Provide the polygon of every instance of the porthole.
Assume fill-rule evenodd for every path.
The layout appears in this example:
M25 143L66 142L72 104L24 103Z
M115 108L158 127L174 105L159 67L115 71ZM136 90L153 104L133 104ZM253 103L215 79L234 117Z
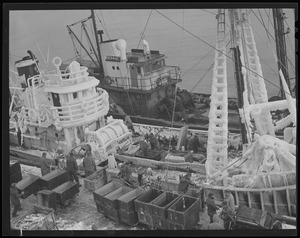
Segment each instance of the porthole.
M120 70L119 66L117 66L117 70Z
M115 66L112 66L112 69L115 70Z

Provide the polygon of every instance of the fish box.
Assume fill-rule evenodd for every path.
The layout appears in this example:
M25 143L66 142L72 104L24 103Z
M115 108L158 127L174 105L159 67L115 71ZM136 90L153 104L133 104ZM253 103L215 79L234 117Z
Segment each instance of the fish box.
M148 159L154 160L158 161L161 160L161 156L159 155L163 152L161 151L153 150L149 150L141 151L143 150L138 150L135 154L136 158L137 157Z
M168 220L160 216L152 214L154 215L152 215L153 223L153 227L154 227L161 230L168 230L169 225Z
M97 209L97 211L104 214L105 208L106 207L102 206L104 205L96 201L95 202Z
M118 210L119 209L118 202L118 198L127 193L133 190L133 188L126 186L122 186L104 196L103 199L104 202L103 203L105 208L110 209L114 209Z
M17 183L23 179L22 174L22 172L20 171L18 172L17 172L14 174L10 174L10 184L15 183Z
M164 192L156 198L150 203L150 205L152 212L153 215L159 216L162 218L167 218L167 210L175 201L179 199L180 195L169 192Z
M55 218L54 211L53 209L41 206L34 205L30 210L16 220L12 225L12 229L18 230L22 229L23 230L52 230L55 228L57 229Z
M119 182L115 181L112 182L111 182L94 191L93 193L94 201L100 203L98 204L102 204L104 207L104 202L103 197L107 194L117 189L123 185Z
M21 172L21 169L20 162L16 160L10 160L10 175L17 174L15 173Z
M185 228L183 229L191 228L197 225L199 218L200 205L200 201L199 199L183 195L173 204L167 209L168 217L169 221L173 222L174 227L169 228L174 229L180 227Z
M136 212L127 212L129 213L122 211L124 210L118 210L119 217L119 221L123 223L128 225L133 226L137 225L138 221L138 216Z
M109 209L105 207L104 210L104 214L110 219L117 222L119 221L119 217L118 210L116 209L112 209L114 208Z
M135 207L135 211L140 213L144 213L146 215L152 215L150 204L153 200L163 193L163 191L160 191L155 189L151 189L149 190L134 200Z
M146 192L146 190L139 188L137 188L129 192L118 198L119 210L120 211L124 213L128 213L135 212L134 200Z
M151 227L153 227L153 219L152 214L146 214L142 211L138 211L140 212L137 212L138 217L138 221L141 223L145 224Z
M107 182L111 182L113 179L118 178L118 175L120 171L120 170L116 168L114 169L106 169L106 172Z
M68 171L59 169L57 169L41 177L41 188L49 190L51 190L68 181L69 181L69 175Z
M24 192L24 194L20 197L25 198L26 198L32 194L33 194L37 193L40 189L40 177L30 174L29 175L17 183L16 186L19 191L20 192Z
M62 205L64 205L66 201L72 198L77 194L79 193L79 187L78 183L69 181L64 183L52 190L56 195L56 202L57 202Z
M56 195L53 191L47 190L42 190L37 193L37 202L39 206L47 207L50 208L54 208L52 209L56 210Z
M101 168L101 169L95 172L91 175L84 179L84 186L88 189L93 191L101 187L106 184L106 175L105 168Z

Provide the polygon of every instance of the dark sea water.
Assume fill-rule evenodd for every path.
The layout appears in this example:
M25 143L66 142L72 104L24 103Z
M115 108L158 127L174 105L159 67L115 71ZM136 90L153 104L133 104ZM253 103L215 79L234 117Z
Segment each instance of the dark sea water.
M211 46L215 47L217 27L215 15L218 9L184 9L138 10L95 10L97 27L105 31L104 40L121 38L127 41L127 52L134 48L142 48L140 41L141 33L145 30L144 35L152 50L158 50L167 56L167 64L180 66L183 80L179 86L190 91L210 94L211 90L212 70L206 73L214 60L214 51ZM11 11L9 15L9 33L10 69L15 70L14 62L27 55L26 51L30 49L39 59L41 68L49 70L54 69L51 60L56 56L61 57L63 61L70 62L75 55L74 48L66 26L72 24L90 16L91 12L87 10L37 10L33 11ZM273 35L272 9L249 9L251 22L256 41L256 45L261 62L269 97L278 95L279 88L271 84L279 85L278 70L272 51L276 52L274 41L269 42L267 37L266 28ZM294 9L283 9L287 16L286 23L291 27L291 32L287 36L287 44L288 57L292 64L288 64L290 77L295 77L295 46ZM233 78L233 61L227 57L228 91L228 97L236 97L236 87ZM79 25L72 28L79 37L83 39ZM92 27L89 22L86 29L91 32ZM229 43L227 54L232 57ZM265 27L260 23L262 17ZM227 25L226 33L231 29ZM229 42L229 33L226 41ZM226 18L227 24L230 19Z

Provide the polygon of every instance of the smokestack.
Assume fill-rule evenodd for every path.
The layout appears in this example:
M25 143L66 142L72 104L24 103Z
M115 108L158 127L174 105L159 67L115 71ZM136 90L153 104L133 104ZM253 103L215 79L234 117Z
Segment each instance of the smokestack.
M120 55L121 61L123 61L127 59L126 56L126 49L127 45L125 40L121 39L117 40L116 44L116 48L120 51Z

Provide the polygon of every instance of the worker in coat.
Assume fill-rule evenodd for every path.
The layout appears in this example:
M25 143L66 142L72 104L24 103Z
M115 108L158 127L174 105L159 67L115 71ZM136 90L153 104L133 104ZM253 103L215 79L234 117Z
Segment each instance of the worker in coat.
M97 165L96 164L93 156L90 149L87 149L86 152L85 156L83 160L83 166L85 173L85 177L87 177L94 173L97 169Z
M129 184L127 185L132 185L132 172L128 161L125 161L125 163L121 165L119 174L118 175L119 177L127 183Z
M224 226L225 230L227 230L229 229L229 225L231 220L230 216L233 216L235 211L234 198L233 196L227 188L224 192L225 193L225 197L223 203L223 209L225 213L224 214L222 217L222 218L224 222Z
M213 193L210 192L208 195L207 199L206 200L207 209L207 213L210 218L210 223L213 223L213 217L216 213L216 211L220 208L215 204L214 197Z
M16 217L17 216L17 212L24 209L21 208L20 198L18 190L16 186L16 183L12 183L10 189L10 198L11 204L13 207L12 217ZM25 192L20 193L22 194Z
M180 178L179 187L178 185L178 190L179 194L185 194L187 192L189 185L194 185L196 184L191 181L191 174L189 171L188 173Z
M151 134L150 132L149 138L150 146L152 150L159 150L159 143L157 139L152 132Z
M77 174L78 170L78 166L75 158L74 153L72 150L69 155L68 157L67 155L66 164L66 168L69 174L70 178L70 179L73 183L74 180L78 183L79 187L81 186L79 182L78 176Z
M47 155L45 151L44 153L43 151L42 156L40 160L41 172L42 176L46 175L46 174L50 173L50 165L52 164L51 160L46 158L46 154Z
M198 136L194 134L192 134L192 135L189 139L188 146L188 150L193 151L193 153L197 153L199 152L200 142Z

